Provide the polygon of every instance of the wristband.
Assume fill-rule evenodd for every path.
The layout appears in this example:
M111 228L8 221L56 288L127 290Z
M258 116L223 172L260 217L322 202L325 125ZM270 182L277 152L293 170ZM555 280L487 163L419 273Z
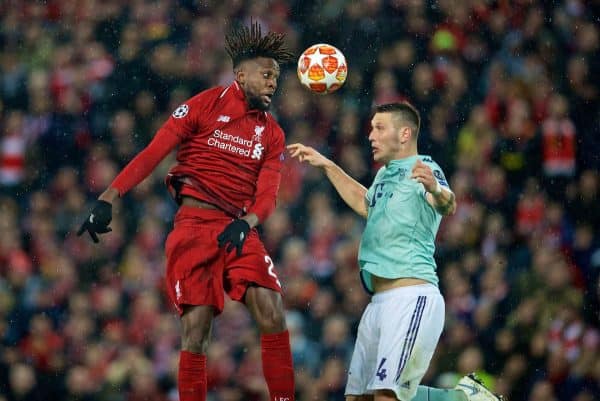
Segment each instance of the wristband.
M432 193L433 196L438 197L442 192L442 188L438 181L436 179L436 186L433 192Z

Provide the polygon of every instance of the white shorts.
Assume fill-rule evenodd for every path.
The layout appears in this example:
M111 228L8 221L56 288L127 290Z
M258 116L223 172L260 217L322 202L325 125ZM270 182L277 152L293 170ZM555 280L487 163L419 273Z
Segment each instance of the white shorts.
M402 401L408 401L412 399L422 378L427 370L444 326L445 310L444 300L437 287L431 284L425 284L407 287L401 287L375 294L362 316L358 329L357 338L350 366L345 394L350 395L373 394L375 390L389 389L395 392L397 398Z

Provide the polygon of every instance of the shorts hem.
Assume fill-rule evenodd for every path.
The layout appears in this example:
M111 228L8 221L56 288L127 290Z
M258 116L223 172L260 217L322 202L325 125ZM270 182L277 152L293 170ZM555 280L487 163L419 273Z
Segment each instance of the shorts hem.
M230 299L239 302L245 303L244 299L247 292L250 287L259 287L268 289L276 292L282 295L282 289L279 287L270 283L264 283L258 282L254 280L248 279L243 279L242 283L237 283L234 289L227 291L226 292ZM243 287L243 291L238 290L241 287Z
M224 307L219 307L219 305L215 305L214 303L208 303L188 302L181 302L176 305L176 309L180 317L181 315L182 317L184 307L187 306L209 306L213 308L215 312L214 316L217 316L223 312Z
M367 390L367 394L373 394L378 390L387 390L391 391L395 394L397 399L403 401L407 400L411 400L414 396L407 398L402 398L402 396L407 394L404 392L400 391L397 386L392 387L388 386L382 386L380 387L371 387Z

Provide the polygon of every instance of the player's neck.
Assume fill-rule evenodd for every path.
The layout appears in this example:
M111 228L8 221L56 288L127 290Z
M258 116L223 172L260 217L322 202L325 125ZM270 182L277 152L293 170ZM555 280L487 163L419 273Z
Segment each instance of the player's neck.
M407 146L405 149L404 147L400 149L399 150L396 155L396 159L405 159L410 157L417 156L418 154L417 148L414 146Z

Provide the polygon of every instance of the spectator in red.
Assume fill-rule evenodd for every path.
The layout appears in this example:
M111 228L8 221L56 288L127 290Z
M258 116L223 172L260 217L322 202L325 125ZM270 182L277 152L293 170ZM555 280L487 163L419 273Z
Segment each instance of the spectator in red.
M545 178L551 182L547 184L548 189L554 189L552 195L560 200L564 193L563 189L569 179L575 175L576 169L576 146L577 138L575 125L569 117L569 104L567 99L563 96L559 94L554 94L550 99L548 109L549 113L548 117L544 120L541 127L542 143L542 152L543 156L542 165Z
M39 314L32 317L30 323L30 334L22 340L19 347L24 356L30 360L35 367L41 371L48 371L52 370L56 357L63 350L64 342L60 335L55 332L52 326L52 323L48 317L43 314Z

